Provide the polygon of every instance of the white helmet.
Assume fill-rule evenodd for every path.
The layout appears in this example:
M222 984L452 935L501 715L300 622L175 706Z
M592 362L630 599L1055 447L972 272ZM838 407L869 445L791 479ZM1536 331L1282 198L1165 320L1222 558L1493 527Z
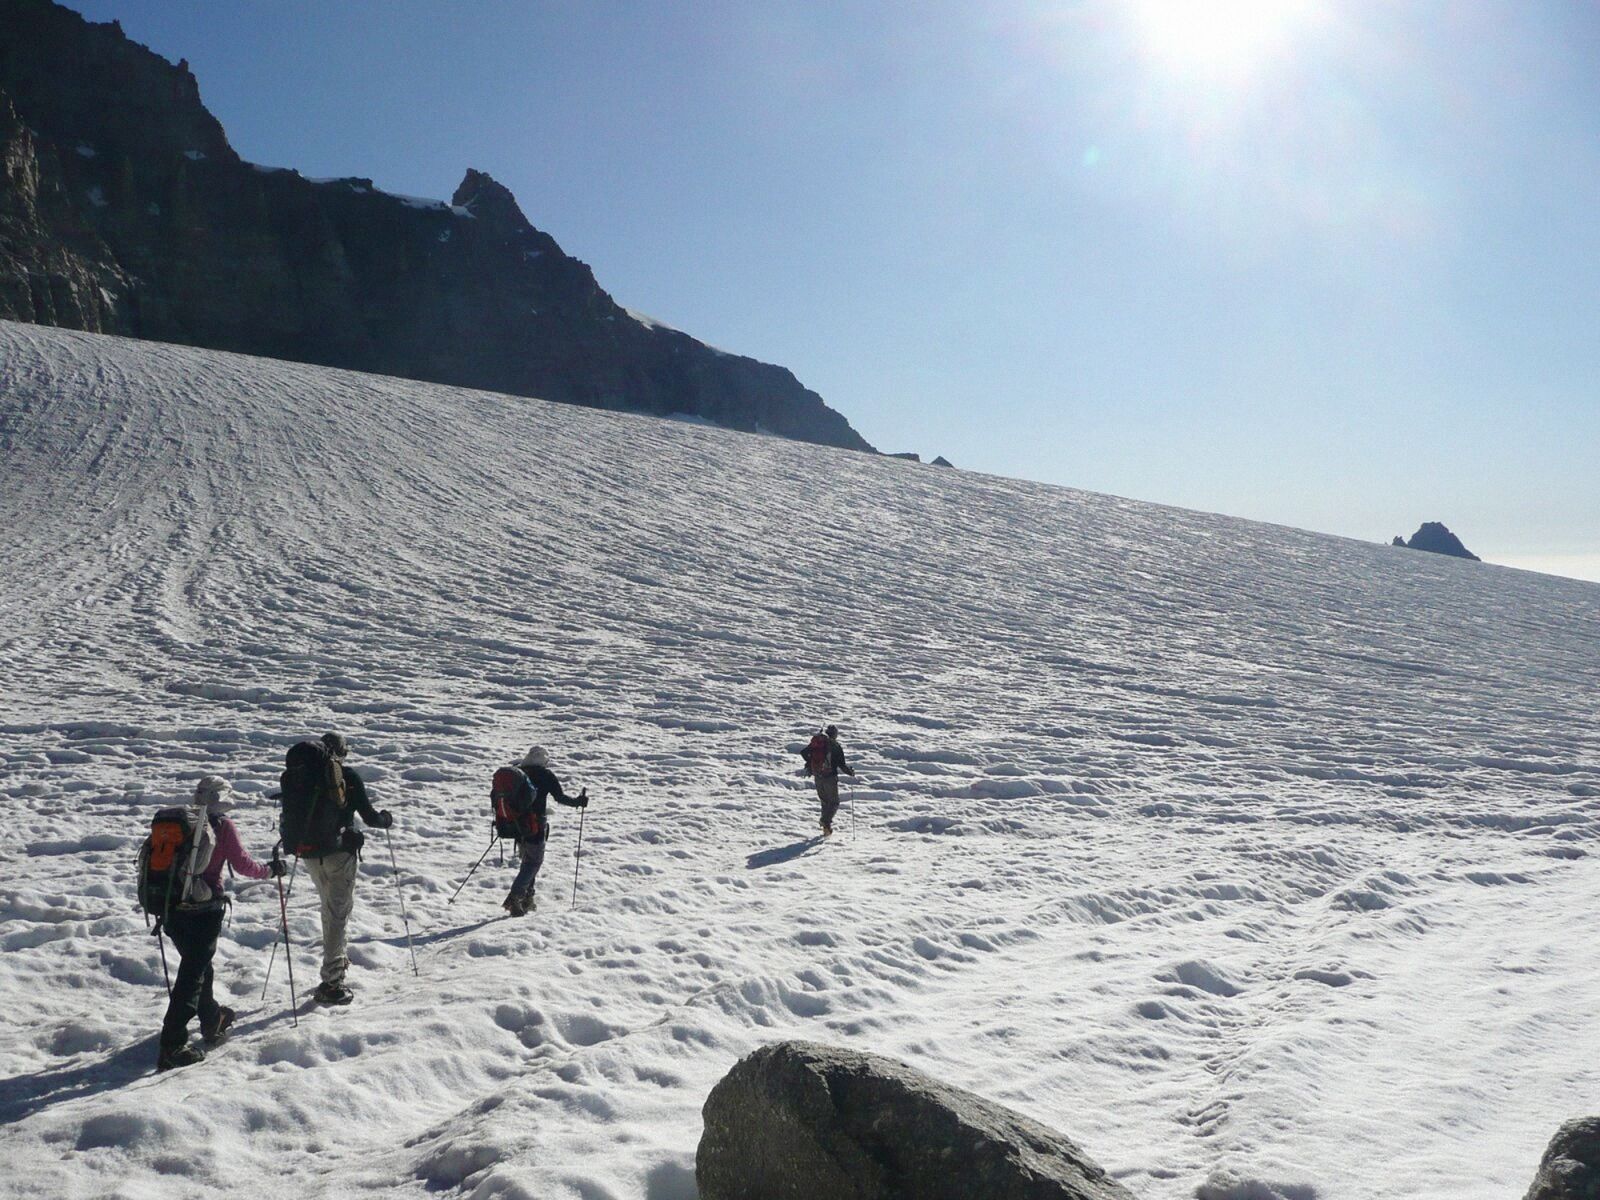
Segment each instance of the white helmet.
M542 746L534 745L527 752L520 761L519 766L546 766L550 760L546 751Z

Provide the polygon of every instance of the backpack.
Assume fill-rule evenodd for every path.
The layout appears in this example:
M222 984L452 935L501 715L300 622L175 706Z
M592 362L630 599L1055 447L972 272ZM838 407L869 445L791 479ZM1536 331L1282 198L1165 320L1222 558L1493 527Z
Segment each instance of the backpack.
M151 830L141 847L138 860L137 895L144 913L163 918L175 908L185 906L192 907L210 904L214 898L209 886L200 876L209 864L216 845L215 835L208 818L184 807L172 807L158 810L152 820Z
M829 772L832 760L831 745L826 735L820 732L812 736L805 753L806 764L811 773L815 775L825 774Z
M284 847L297 856L326 852L338 848L346 801L343 767L320 741L297 742L286 754L286 767L280 778L281 794L280 833Z
M531 785L523 771L513 765L496 769L491 784L491 798L496 836L509 839L537 840L543 832L542 823L530 800Z

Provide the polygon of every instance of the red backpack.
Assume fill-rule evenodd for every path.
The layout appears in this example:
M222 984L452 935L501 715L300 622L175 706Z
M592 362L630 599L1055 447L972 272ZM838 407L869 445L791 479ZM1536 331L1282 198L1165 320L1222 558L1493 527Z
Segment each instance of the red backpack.
M806 762L809 769L814 775L827 773L831 766L831 745L826 735L820 732L812 737L806 751Z
M531 840L537 839L543 831L539 817L528 802L526 794L532 788L524 773L518 767L506 766L496 770L491 783L491 800L493 808L495 833L500 838ZM527 811L522 811L523 804L527 804Z

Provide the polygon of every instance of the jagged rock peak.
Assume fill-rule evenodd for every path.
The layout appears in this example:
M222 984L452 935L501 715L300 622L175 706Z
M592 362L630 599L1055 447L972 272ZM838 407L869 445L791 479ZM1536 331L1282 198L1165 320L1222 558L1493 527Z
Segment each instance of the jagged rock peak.
M1407 542L1397 537L1394 544L1417 550L1421 550L1478 561L1478 557L1467 550L1459 538L1440 522L1424 522Z
M452 205L468 208L479 219L513 224L523 228L531 227L511 191L484 172L470 167L452 197Z
M872 448L844 419L784 368L714 350L690 337L628 319L587 267L529 222L510 191L481 170L467 170L453 201L471 220L453 219L434 203L381 193L366 179L314 180L241 161L202 102L191 71L129 41L113 24L95 25L48 0L0 0L0 317L302 361L577 404L664 415L685 412L728 427L870 452Z

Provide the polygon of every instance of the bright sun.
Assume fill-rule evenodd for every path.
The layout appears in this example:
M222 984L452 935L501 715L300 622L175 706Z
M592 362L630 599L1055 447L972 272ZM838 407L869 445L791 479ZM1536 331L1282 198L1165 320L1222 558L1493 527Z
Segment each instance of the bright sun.
M1130 0L1128 5L1141 41L1150 56L1169 69L1208 78L1215 82L1240 81L1281 54L1307 23L1315 0Z

